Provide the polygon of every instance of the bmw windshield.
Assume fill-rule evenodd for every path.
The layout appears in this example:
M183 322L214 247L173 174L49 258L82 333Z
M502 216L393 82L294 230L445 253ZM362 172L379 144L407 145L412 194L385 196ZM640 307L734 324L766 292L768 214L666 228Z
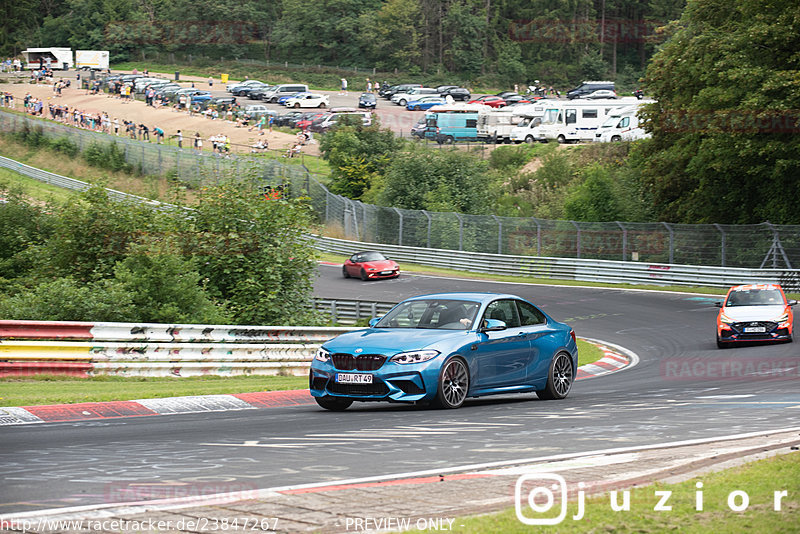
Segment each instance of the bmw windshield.
M375 328L404 328L427 329L468 330L474 322L479 306L477 302L461 300L422 299L418 300L405 301L394 308L376 324Z

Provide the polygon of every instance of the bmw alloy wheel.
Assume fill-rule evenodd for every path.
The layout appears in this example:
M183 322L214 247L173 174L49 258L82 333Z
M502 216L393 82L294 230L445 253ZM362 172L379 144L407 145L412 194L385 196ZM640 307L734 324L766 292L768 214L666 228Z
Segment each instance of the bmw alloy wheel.
M571 389L574 375L573 370L573 363L571 357L567 354L562 352L556 355L551 363L545 388L536 392L538 397L544 400L549 400L562 399L566 397Z
M440 407L450 409L460 407L466 399L469 387L469 373L465 361L456 357L449 360L441 371L436 402Z

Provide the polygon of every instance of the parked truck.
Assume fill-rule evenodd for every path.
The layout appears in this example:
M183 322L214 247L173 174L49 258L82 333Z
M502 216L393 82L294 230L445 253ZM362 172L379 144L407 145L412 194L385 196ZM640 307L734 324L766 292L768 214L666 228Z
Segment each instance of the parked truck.
M77 50L75 53L75 69L96 70L105 70L109 68L109 51L89 50Z
M52 48L30 48L21 52L25 60L24 65L26 69L39 69L47 67L53 70L68 70L73 67L73 51L69 48L56 47Z

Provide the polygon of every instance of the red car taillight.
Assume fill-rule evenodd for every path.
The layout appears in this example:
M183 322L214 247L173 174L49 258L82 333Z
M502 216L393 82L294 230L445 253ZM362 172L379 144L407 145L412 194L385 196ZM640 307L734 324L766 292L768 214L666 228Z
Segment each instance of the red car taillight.
M571 330L570 332L570 336L571 336L574 342L576 342L576 335L574 330Z

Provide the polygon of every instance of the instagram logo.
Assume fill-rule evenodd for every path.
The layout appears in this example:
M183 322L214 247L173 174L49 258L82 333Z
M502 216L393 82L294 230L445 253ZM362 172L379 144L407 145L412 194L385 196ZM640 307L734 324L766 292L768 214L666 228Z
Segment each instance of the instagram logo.
M546 473L524 474L518 478L515 485L515 510L518 520L527 525L555 525L561 523L566 517L567 512L568 490L565 479L561 475ZM560 508L558 515L553 516L553 509L556 502L556 496L554 492L559 492Z

